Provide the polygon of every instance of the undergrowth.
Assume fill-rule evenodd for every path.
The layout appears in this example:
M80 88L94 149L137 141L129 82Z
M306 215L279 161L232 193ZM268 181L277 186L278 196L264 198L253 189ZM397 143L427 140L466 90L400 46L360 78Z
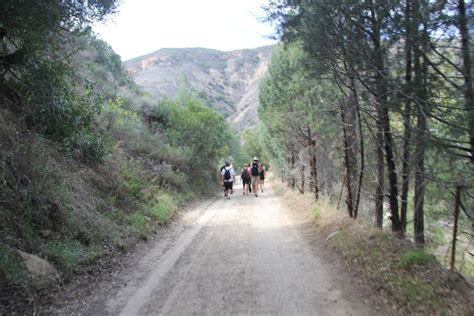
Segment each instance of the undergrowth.
M62 280L68 280L78 269L94 263L98 258L126 250L139 239L147 239L161 225L168 223L178 209L180 204L194 197L195 193L189 186L189 176L169 165L160 163L160 152L171 162L179 151L165 150L159 139L147 140L140 153L136 152L137 145L143 140L141 136L125 144L118 141L116 137L126 139L136 137L138 133L150 133L131 111L118 111L118 113L102 113L115 116L112 125L105 119L96 128L109 128L115 139L109 140L107 154L96 156L90 151L88 158L96 161L92 164L88 161L77 161L84 155L72 156L59 145L33 133L27 133L19 144L17 140L8 142L15 130L21 129L11 120L0 126L0 136L7 136L0 140L3 149L0 153L0 238L0 292L31 294L21 290L26 288L46 289L46 285L38 284L27 272L16 251L18 249L47 260L59 270ZM2 295L0 303L8 306L8 294ZM102 150L102 145L92 151ZM126 115L132 119L118 117ZM4 117L0 114L0 123ZM186 193L177 193L182 189Z
M27 277L26 271L22 267L20 258L17 256L11 248L5 245L0 244L0 282L8 283L17 285L21 283Z
M427 264L435 260L434 256L430 255L423 250L419 249L411 249L404 252L400 255L400 265L401 267L406 269L411 267L415 265L422 265Z
M157 221L161 224L164 224L168 222L173 214L176 212L177 208L176 202L168 193L163 193L162 195L158 196L153 204L148 211L148 213L153 219Z
M57 268L66 273L72 272L76 267L80 265L81 259L83 256L81 249L82 248L80 242L76 240L71 241L67 240L59 240L57 241L51 241L46 244L46 258L51 262L55 264Z

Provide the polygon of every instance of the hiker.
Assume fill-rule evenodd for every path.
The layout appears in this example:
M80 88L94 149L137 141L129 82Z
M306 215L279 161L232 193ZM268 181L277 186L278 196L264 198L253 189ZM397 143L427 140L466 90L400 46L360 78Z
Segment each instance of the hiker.
M224 196L228 199L230 199L229 193L233 194L233 183L235 180L235 173L233 169L230 164L230 162L226 161L225 163L225 167L222 169L221 174L222 183L224 187Z
M264 189L264 182L266 174L265 165L262 163L261 162L259 168L260 176L260 180L259 178L261 192L263 193Z
M251 172L252 190L254 193L257 198L258 196L258 189L260 177L259 168L259 162L258 157L254 157L251 167Z
M233 180L234 183L235 181L235 175L234 166L233 162L230 162L230 166L232 169L234 173ZM232 194L234 193L233 186L230 191L231 195Z
M242 170L241 169L241 173L240 177L243 184L243 195L248 195L249 193L251 177L250 169L248 164L246 163L245 163Z
M225 161L224 164L221 166L219 174L222 178L222 173L224 169L226 166ZM224 183L221 181L224 192L225 192L225 190Z
M252 181L251 177L250 177L248 189L250 194L251 192L252 194ZM251 163L248 163L247 165L249 169L250 173L251 171L251 167L250 169Z

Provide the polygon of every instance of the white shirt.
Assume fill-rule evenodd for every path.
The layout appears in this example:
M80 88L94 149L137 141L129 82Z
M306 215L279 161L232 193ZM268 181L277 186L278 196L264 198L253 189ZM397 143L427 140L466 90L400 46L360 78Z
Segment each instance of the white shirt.
M231 177L229 180L225 180L224 178L224 182L233 182L234 176L235 178L235 173L232 167L231 166L227 166L223 168L221 172L221 176L224 176L226 170L230 170L230 173Z

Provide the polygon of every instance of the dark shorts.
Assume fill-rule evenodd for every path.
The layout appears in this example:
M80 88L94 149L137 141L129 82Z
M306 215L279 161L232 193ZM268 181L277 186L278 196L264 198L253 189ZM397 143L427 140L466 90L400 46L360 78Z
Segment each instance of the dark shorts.
M246 179L242 178L242 181L244 185L246 184L250 184L250 178Z
M263 180L265 179L265 175L264 174L260 174L260 180L264 181Z
M224 182L224 186L225 190L232 190L233 188L233 182Z

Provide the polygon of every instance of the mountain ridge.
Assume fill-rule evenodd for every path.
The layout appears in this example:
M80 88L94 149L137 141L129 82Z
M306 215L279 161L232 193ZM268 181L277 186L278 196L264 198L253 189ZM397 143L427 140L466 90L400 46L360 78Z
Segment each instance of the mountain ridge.
M204 51L220 53L227 53L243 51L248 51L264 49L268 48L272 50L275 45L267 45L263 46L259 46L254 48L246 48L230 50L222 50L198 46L192 47L164 47L156 50L152 52L141 55L128 59L123 62L125 64L136 61L155 54L163 52L189 51Z
M173 98L184 85L188 85L210 107L218 111L232 123L236 128L241 129L254 125L258 119L257 111L258 105L258 86L268 67L274 45L270 45L251 49L244 49L225 51L199 47L189 48L163 48L148 54L134 58L124 62L124 67L128 74L132 76L136 83L146 91L160 98Z

